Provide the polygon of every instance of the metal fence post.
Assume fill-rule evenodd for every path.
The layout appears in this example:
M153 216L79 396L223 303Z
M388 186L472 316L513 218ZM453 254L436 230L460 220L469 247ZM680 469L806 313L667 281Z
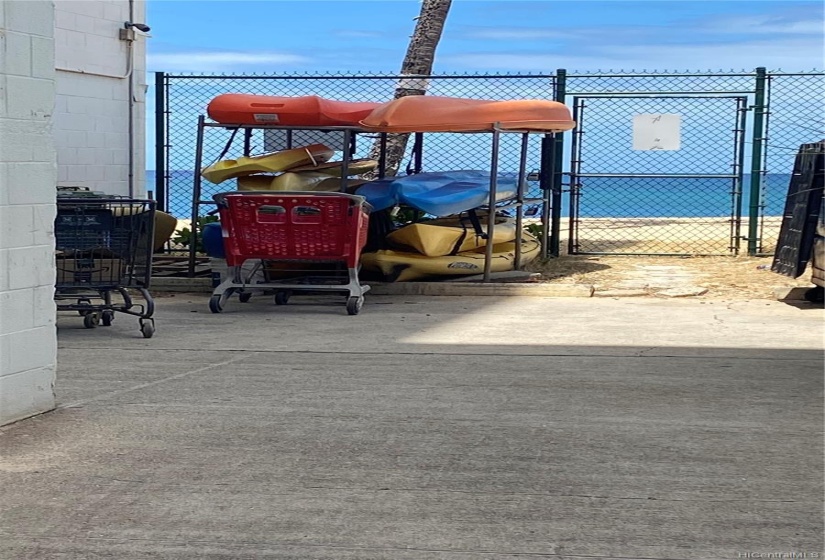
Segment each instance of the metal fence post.
M155 72L155 198L157 205L157 210L166 211L166 140L165 120L166 112L166 97L165 93L166 85L166 78L164 72Z
M552 221L551 212L555 212L556 204L552 202L552 198L555 163L554 158L555 153L554 148L555 139L553 134L545 134L541 140L541 162L539 182L542 195L541 236L541 258L545 259L549 256L559 256L553 253L552 247L553 243L550 234L550 229Z
M748 256L757 255L759 236L759 214L761 194L762 174L762 163L763 143L766 139L764 133L765 115L767 111L766 102L766 85L767 73L765 67L757 67L756 72L755 95L753 108L754 112L753 123L752 150L750 180L748 234Z
M188 277L193 278L195 274L196 261L198 228L199 224L200 203L202 195L202 183L200 171L202 167L205 116L199 114L197 124L196 148L193 178L193 192L191 208L190 241L188 250L189 254L188 269Z
M554 257L560 256L560 232L563 174L563 158L564 152L563 133L554 133L554 155L553 160L554 164L553 171L551 205L551 225L552 231L550 239L550 254ZM566 86L567 74L566 69L557 69L556 76L555 101L565 104L566 98Z

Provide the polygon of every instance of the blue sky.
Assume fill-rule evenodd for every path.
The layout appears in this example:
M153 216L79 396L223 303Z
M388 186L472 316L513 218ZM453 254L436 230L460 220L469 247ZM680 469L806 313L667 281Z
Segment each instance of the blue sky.
M643 1L488 1L454 0L436 57L435 72L550 72L558 67L570 70L749 70L757 66L793 71L823 68L823 4L819 1L741 1L705 0L685 2L677 0ZM420 5L417 0L335 1L203 1L147 0L147 22L153 28L148 43L148 71L189 72L263 73L398 72Z
M436 58L434 73L553 73L558 67L573 72L620 70L697 71L750 71L761 65L771 70L802 71L823 68L823 5L821 1L760 0L740 1L708 0L610 1L582 0L504 1L454 0ZM148 70L175 73L277 74L398 73L421 5L418 0L328 1L292 1L148 0L146 22L153 28L148 43ZM181 81L185 94L176 99L173 169L191 169L196 115L203 114L207 101L219 92L216 85ZM154 97L151 89L147 98L147 169L154 169ZM546 83L517 84L519 96L546 95ZM496 98L495 84L478 85L472 96ZM821 103L806 90L800 102L817 108L800 114L816 113ZM314 94L341 98L342 92L313 91L285 92L283 96ZM464 90L450 91L445 79L438 95L468 95ZM792 138L776 128L789 125L773 119L776 137ZM192 122L191 136L181 137L181 123ZM386 96L391 95L394 81L385 82ZM722 133L726 148L729 134L727 123ZM589 123L591 133L598 122L591 117ZM315 83L306 82L303 87L320 87ZM784 91L784 99L796 93Z

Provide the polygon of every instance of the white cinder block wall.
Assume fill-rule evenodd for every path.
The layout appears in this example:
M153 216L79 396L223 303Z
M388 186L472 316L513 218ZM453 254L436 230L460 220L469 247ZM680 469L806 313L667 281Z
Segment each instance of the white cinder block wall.
M55 403L53 387L56 361L56 335L53 293L55 277L53 227L55 208L56 159L51 132L55 96L53 42L53 3L49 0L0 0L0 425L52 409Z
M54 128L58 159L58 185L86 187L111 194L129 195L130 154L129 143L129 80L134 80L133 141L132 147L134 196L145 197L145 95L146 87L145 38L138 35L132 43L132 64L130 76L129 42L119 39L119 32L127 21L145 23L145 0L58 0L55 4L55 62L57 70L57 90Z

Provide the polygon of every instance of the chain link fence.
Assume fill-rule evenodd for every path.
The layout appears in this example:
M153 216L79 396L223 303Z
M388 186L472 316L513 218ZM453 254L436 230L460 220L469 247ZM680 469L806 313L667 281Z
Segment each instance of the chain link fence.
M165 136L157 154L162 170L157 189L166 210L180 218L188 218L191 214L198 115L203 115L210 100L221 93L243 93L278 96L314 95L343 101L384 101L392 98L399 80L399 76L176 76L161 74L157 76L157 111L163 111L162 119L157 119L157 133ZM472 75L468 76L434 76L429 80L428 95L489 99L553 99L554 77L547 75ZM489 169L491 154L491 134L453 134L429 133L424 136L422 167L426 172L458 169ZM211 164L221 155L232 131L210 127L205 130L202 155L204 166ZM513 135L502 135L499 154L499 169L502 173L517 172L519 166L520 140ZM253 131L248 148L251 155L284 147L274 131L259 130ZM355 159L368 157L378 135L356 134ZM540 138L532 136L528 150L527 169L538 173L540 166ZM235 180L228 180L219 185L203 182L203 200L211 199L212 194L236 189ZM244 142L235 140L224 158L243 156ZM411 163L412 139L410 139L398 173L403 174ZM332 132L326 146L341 151L342 141ZM541 198L537 180L531 180L529 197ZM299 131L293 137L293 145L301 145L302 137ZM319 140L316 132L310 137L313 143ZM208 212L210 208L201 208L200 213Z
M578 125L573 134L571 166L567 175L570 195L570 252L594 254L726 254L738 251L742 208L745 121L749 93L753 93L753 80L745 76L643 75L613 76L571 75L565 80L567 99L573 106ZM662 136L645 139L647 130Z
M614 179L578 177L576 156L571 153L569 166L564 169L567 190L571 193L570 253L721 254L735 253L746 244L750 254L772 254L781 224L781 215L798 145L825 137L825 122L821 109L821 97L825 87L825 73L818 71L792 73L756 71L733 73L692 73L574 74L558 73L559 84L569 103L576 97L583 98L585 106L577 131L584 175L612 157L611 164L632 163L633 171L624 177ZM631 130L633 114L673 113L682 116L682 143L680 150L690 155L675 156L675 152L633 152ZM744 115L722 108L723 98L744 100ZM736 177L677 177L684 173L709 175L728 172ZM610 121L614 129L599 131L599 119ZM644 176L664 171L673 177L652 178ZM594 96L607 96L600 107L594 107Z
M572 107L579 98L580 123L575 142L566 134L560 147L563 195L558 226L569 233L569 253L732 254L746 241L751 252L772 252L781 220L782 205L798 144L822 139L825 126L818 108L825 85L823 72L766 74L764 107L757 106L758 72L687 74L648 73L620 74L568 74L562 70L546 75L436 75L429 79L428 95L494 99L563 99ZM393 97L399 75L251 76L175 75L156 73L156 195L162 208L183 219L191 217L197 122L211 99L224 92L284 96L314 95L346 101L385 101ZM424 171L489 168L491 135L426 133L421 165ZM645 152L632 150L632 121L637 114L680 114L682 139L679 151ZM220 155L231 132L220 128L206 128L202 164L209 165ZM541 136L533 135L528 146L529 199L542 198L538 185ZM505 173L518 170L519 138L515 135L502 135L499 170ZM256 130L249 139L249 153L259 153L279 147L278 139ZM368 134L357 134L355 158L367 157L376 138ZM215 193L235 189L234 179L218 185L203 183L203 200ZM225 157L241 156L245 143L236 141ZM411 157L411 140L399 172L404 173ZM760 110L764 115L764 125L753 119ZM341 143L333 140L328 145L335 150ZM197 211L202 215L210 210L206 205Z
M766 80L766 109L760 192L758 200L760 222L757 240L757 252L773 254L780 231L783 210L796 155L801 144L816 142L825 139L825 113L823 109L823 97L825 93L825 73L820 72L798 73L777 73L768 73Z

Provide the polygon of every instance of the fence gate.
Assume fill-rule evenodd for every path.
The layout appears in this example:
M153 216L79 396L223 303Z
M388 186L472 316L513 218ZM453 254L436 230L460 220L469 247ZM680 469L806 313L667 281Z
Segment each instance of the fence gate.
M740 250L745 129L748 105L746 96L717 96L707 97L668 95L626 96L608 94L573 97L574 117L578 124L573 134L570 171L569 254L735 254Z

